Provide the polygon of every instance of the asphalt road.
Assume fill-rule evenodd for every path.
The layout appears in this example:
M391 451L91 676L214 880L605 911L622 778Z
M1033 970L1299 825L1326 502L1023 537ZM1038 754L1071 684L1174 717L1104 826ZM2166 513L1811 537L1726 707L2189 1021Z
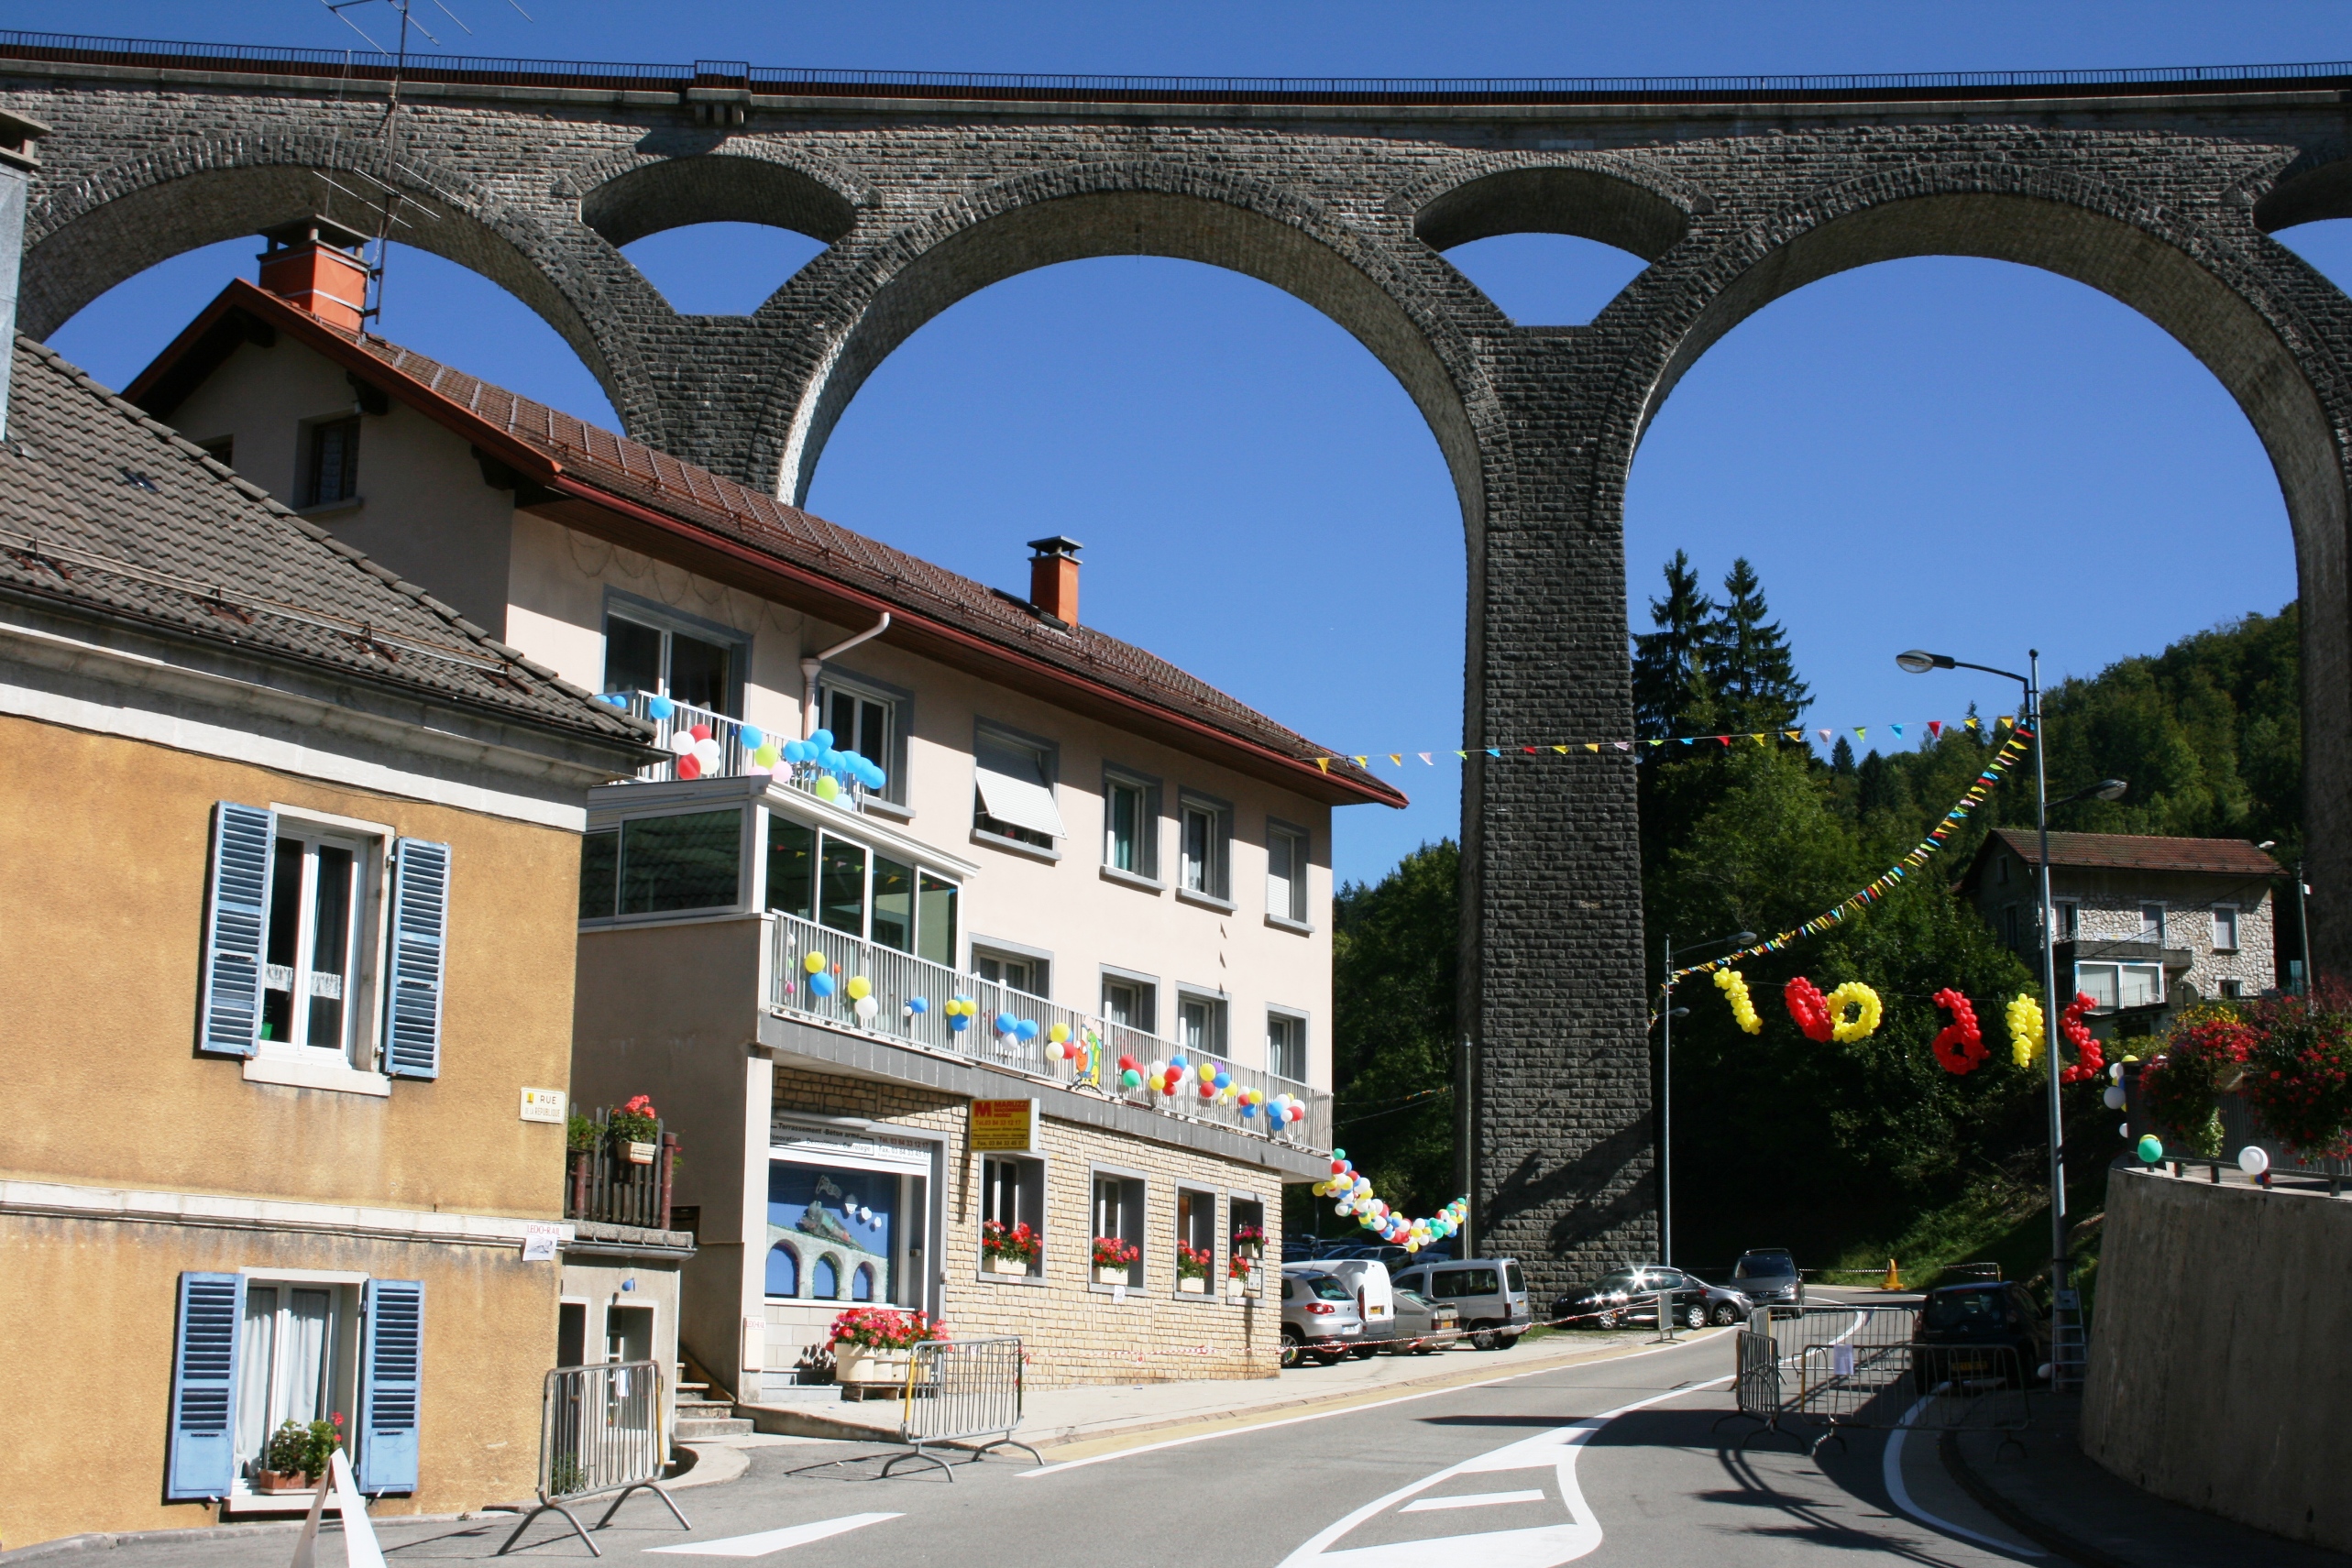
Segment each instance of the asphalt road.
M2047 1558L1977 1511L1940 1470L1929 1435L1859 1432L1815 1459L1776 1437L1738 1446L1750 1423L1717 1420L1731 1408L1731 1333L1716 1331L1635 1355L1519 1375L1509 1353L1478 1359L1481 1385L1409 1392L1350 1408L1064 1450L1042 1468L1017 1457L959 1466L955 1481L905 1467L886 1480L868 1449L815 1442L753 1449L742 1478L676 1494L695 1528L682 1532L653 1499L636 1497L599 1538L608 1562L646 1568L690 1568L691 1561L855 1562L863 1568L921 1568L1005 1563L1034 1568L1533 1568L1573 1562L1657 1568L1692 1564L1976 1564ZM495 1518L461 1523L385 1525L382 1540L390 1564L480 1559L494 1552L513 1524ZM291 1540L281 1534L126 1547L108 1556L116 1568L284 1563ZM542 1519L513 1555L520 1562L588 1561L558 1520ZM320 1568L344 1563L340 1541L321 1541Z

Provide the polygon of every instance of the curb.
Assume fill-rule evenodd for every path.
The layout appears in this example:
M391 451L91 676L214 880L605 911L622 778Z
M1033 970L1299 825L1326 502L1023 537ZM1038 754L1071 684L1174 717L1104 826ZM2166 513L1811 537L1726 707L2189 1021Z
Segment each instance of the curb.
M89 1532L56 1538L0 1552L0 1565L10 1565L54 1556L160 1542L268 1536L302 1530L302 1519L122 1532ZM488 1509L456 1514L402 1515L369 1519L378 1528L395 1524L471 1522L490 1517ZM331 1511L320 1522L321 1535L342 1530L342 1520Z
M2085 1568L2137 1568L2133 1564L2079 1541L2024 1510L1998 1491L1971 1465L1962 1453L1956 1432L1947 1430L1939 1438L1938 1453L1946 1470L1973 1502L2004 1524L2065 1560Z

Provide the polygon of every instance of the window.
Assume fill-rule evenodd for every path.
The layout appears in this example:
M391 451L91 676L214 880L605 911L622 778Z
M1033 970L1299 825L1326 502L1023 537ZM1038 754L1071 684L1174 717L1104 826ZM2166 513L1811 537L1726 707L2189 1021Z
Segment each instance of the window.
M2222 905L2214 906L2212 911L2213 926L2213 947L2217 951L2235 951L2238 946L2238 907L2234 905Z
M1260 1266L1266 1252L1267 1239L1264 1228L1265 1206L1263 1201L1236 1194L1228 1199L1228 1264L1226 1273L1229 1288L1252 1296L1262 1293L1262 1282L1269 1270Z
M974 828L980 833L1050 850L1066 834L1054 798L1054 761L1051 748L984 726L976 733Z
M1107 1022L1148 1035L1157 1033L1156 1007L1157 983L1138 977L1106 971L1102 981L1102 1014Z
M982 948L976 942L973 950L973 968L982 980L1041 998L1049 996L1050 960L1040 956L1017 953Z
M2001 932L2003 943L2015 949L2020 946L2020 906L2013 902L2003 906L2001 912Z
M261 1470L269 1438L287 1420L304 1425L342 1412L348 1427L351 1403L340 1377L340 1328L349 1316L342 1288L337 1285L247 1280L238 1350L236 1454L247 1472Z
M821 837L819 859L819 922L825 927L858 936L864 934L865 874L867 853L863 847L826 834Z
M1303 1084L1307 1077L1306 1020L1301 1016L1269 1011L1267 1029L1267 1067L1269 1073Z
M742 810L732 807L725 811L635 818L586 834L582 854L581 918L585 919L731 906L741 897Z
M889 768L892 762L895 729L892 702L858 690L847 689L829 682L820 686L820 711L825 715L824 727L831 730L836 749L857 753Z
M348 1060L354 1033L361 932L365 923L367 846L358 841L328 834L305 832L281 818L273 861L263 983L261 1040L293 1047L328 1051Z
M2076 990L2094 998L2094 1011L2101 1012L2162 1005L2165 991L2162 966L2158 963L2112 962L2085 962L2075 965Z
M1227 898L1231 809L1218 802L1186 795L1181 806L1181 858L1179 890L1220 902Z
M900 1213L914 1212L908 1189L917 1179L893 1172L841 1168L777 1158L769 1163L766 1219L772 1241L765 1264L766 1295L820 1300L852 1299L909 1304L909 1291L920 1289L919 1271L911 1266L918 1259L899 1222Z
M1141 1288L1146 1277L1144 1252L1148 1245L1145 1182L1139 1179L1097 1172L1093 1179L1093 1240L1122 1242L1134 1250L1133 1259L1123 1267L1097 1263L1093 1266L1092 1278L1097 1286L1123 1285L1131 1288Z
M2235 979L2224 979L2219 983L2219 992L2222 998L2233 1000L2243 998L2243 982Z
M1179 994L1178 1043L1188 1052L1212 1056L1221 1057L1226 1054L1226 1028L1227 1003L1223 998L1189 992Z
M925 872L918 872L918 906L917 955L926 960L954 968L957 960L957 912L959 890L956 884Z
M2165 941L2165 906L2160 903L2144 903L2140 905L2141 940L2160 946Z
M2053 905L2055 916L2057 940L2072 941L2077 939L2080 927L2080 911L2078 902L2071 901L2055 901Z
M813 918L817 829L771 811L768 825L765 908L806 919Z
M357 416L315 422L309 429L302 504L307 507L327 505L356 499L360 422Z
M1139 777L1106 770L1104 789L1105 838L1104 864L1110 869L1149 880L1158 878L1158 786Z
M982 1272L1000 1277L1042 1277L1045 1220L1043 1160L1006 1156L986 1156L983 1162ZM1035 1257L1022 1258L1024 1249L1035 1253ZM990 1245L997 1247L997 1256L989 1256Z
M1307 887L1308 841L1304 831L1269 823L1268 839L1267 914L1277 919L1303 924L1308 918Z
M1217 1225L1217 1201L1214 1192L1179 1187L1176 1196L1173 1265L1176 1292L1181 1295L1213 1295L1215 1291L1215 1236Z
M770 911L819 922L829 927L951 967L957 952L958 886L917 866L900 861L777 812L768 812L764 906Z
M1995 856L1995 878L1997 884L2005 886L2010 883L2010 857L2006 854Z
M874 858L873 888L872 940L879 945L903 952L913 951L915 919L914 868L878 854Z
M720 629L677 623L650 609L632 606L607 609L604 691L610 693L647 692L720 714L734 714L744 645Z

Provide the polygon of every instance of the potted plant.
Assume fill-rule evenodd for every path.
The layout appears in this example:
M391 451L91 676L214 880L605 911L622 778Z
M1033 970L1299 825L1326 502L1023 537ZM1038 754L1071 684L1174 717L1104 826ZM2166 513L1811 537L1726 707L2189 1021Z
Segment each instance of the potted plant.
M1236 1228L1228 1256L1228 1292L1237 1296L1252 1287L1263 1249L1263 1230L1258 1226L1246 1225Z
M1209 1291L1209 1277L1214 1263L1213 1251L1205 1247L1194 1247L1181 1242L1176 1246L1177 1287L1180 1292L1203 1294Z
M832 1323L829 1343L834 1354L836 1381L843 1385L904 1385L910 1377L913 1347L919 1343L948 1338L946 1327L918 1311L911 1312L885 1308L852 1308L838 1315Z
M1093 1257L1094 1279L1097 1283L1115 1286L1129 1284L1132 1266L1139 1257L1141 1249L1135 1244L1115 1236L1099 1236L1093 1241Z
M333 1452L342 1444L342 1417L338 1411L326 1420L315 1420L305 1426L288 1419L269 1439L255 1476L256 1490L267 1496L313 1491L328 1470Z
M648 1096L642 1093L633 1097L608 1115L607 1133L616 1146L633 1164L651 1165L656 1157L659 1130L659 1117Z
M1041 1255L1041 1236L1025 1222L1008 1226L1000 1222L989 1221L984 1223L982 1248L984 1267L989 1273L1025 1277L1032 1273Z
M2352 1129L2352 993L2331 977L2321 980L2311 995L2267 998L2248 1008L2258 1038L2247 1058L2237 1090L2262 1126L2306 1160L2344 1157L2348 1151L2347 1129Z

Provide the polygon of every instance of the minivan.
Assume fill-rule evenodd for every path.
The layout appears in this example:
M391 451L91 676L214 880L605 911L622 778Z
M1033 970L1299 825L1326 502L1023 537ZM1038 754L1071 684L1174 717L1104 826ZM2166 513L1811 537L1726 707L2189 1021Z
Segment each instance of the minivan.
M1456 1307L1471 1344L1481 1351L1509 1348L1532 1324L1532 1310L1522 1269L1517 1260L1507 1258L1475 1258L1457 1262L1444 1261L1415 1264L1396 1276L1397 1286Z

